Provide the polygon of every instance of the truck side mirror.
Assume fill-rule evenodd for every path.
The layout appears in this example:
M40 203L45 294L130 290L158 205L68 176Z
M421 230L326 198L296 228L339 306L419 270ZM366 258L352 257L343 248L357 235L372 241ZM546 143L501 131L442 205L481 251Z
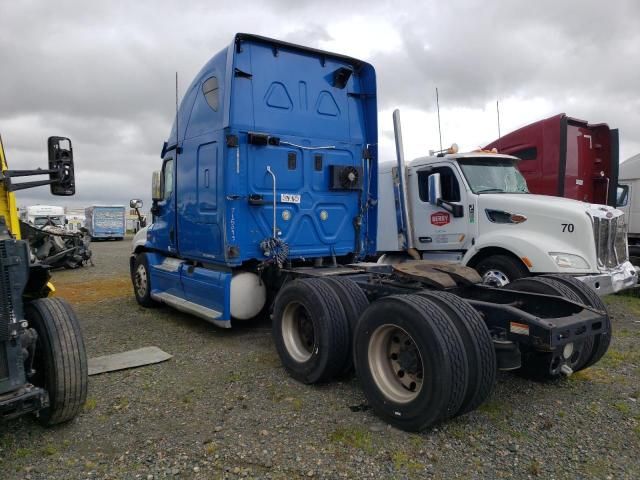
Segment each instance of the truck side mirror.
M130 202L130 208L137 209L142 208L143 206L143 201L139 199L131 199Z
M159 171L154 171L152 175L152 201L159 201L163 199L162 191L161 172Z
M52 182L50 186L51 194L59 196L71 196L75 194L75 182L72 145L69 138L52 136L48 138L48 159L50 174L50 179Z
M441 188L441 182L440 173L434 173L428 176L428 199L430 204L435 206L439 206L441 202L442 197Z

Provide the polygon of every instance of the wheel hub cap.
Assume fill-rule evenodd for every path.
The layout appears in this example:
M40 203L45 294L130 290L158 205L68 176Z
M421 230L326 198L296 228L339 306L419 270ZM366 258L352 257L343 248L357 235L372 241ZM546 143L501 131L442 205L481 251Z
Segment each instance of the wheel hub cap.
M489 270L483 274L483 283L491 286L498 287L502 287L511 282L504 272L497 270Z
M403 329L394 325L384 325L377 328L373 333L370 340L368 352L369 364L372 376L381 392L390 400L399 403L408 403L417 397L423 387L424 379L424 371L422 359L416 344L411 336Z

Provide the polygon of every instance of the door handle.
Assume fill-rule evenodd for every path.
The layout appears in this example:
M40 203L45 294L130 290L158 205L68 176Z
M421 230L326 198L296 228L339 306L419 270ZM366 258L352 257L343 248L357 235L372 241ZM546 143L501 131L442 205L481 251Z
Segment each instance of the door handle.
M169 232L169 235L171 243L175 243L175 231L173 227L172 227Z

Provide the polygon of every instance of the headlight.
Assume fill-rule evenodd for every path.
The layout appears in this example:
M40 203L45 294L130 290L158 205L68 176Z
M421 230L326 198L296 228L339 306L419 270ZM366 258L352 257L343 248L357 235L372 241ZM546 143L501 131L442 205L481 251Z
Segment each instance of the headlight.
M571 254L560 252L548 252L551 257L560 268L568 268L585 269L589 269L590 267L587 261L582 257L578 255Z

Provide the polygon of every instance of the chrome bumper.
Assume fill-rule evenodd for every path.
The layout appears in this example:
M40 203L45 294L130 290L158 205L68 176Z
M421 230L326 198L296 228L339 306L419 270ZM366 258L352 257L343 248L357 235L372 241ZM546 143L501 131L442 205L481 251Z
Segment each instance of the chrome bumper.
M616 268L611 270L606 273L582 276L575 277L588 285L597 292L599 296L602 296L618 292L634 286L638 283L638 273L633 265L628 260Z

